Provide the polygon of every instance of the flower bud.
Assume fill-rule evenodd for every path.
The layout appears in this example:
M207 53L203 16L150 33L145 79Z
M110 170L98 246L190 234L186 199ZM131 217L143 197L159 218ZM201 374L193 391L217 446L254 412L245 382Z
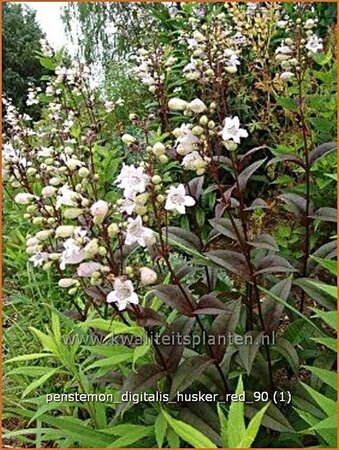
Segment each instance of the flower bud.
M53 186L57 186L61 184L62 182L62 180L61 179L57 177L54 177L49 180L49 184Z
M130 266L126 266L125 269L125 274L127 275L131 275L133 272L133 268Z
M160 155L158 159L161 164L164 164L168 162L168 158L167 155Z
M42 267L43 270L46 271L47 271L52 267L53 263L54 262L50 261L45 263L44 264Z
M179 98L173 98L169 100L168 105L169 109L171 110L178 111L182 111L186 109L187 103L186 101Z
M121 139L124 144L128 146L133 144L137 141L136 140L132 135L128 134L124 134Z
M37 170L35 168L31 167L29 167L26 172L28 176L30 176L35 174Z
M14 199L17 204L23 205L27 205L32 202L32 201L35 197L35 196L29 193L18 193L15 197L15 199Z
M142 285L145 286L153 284L157 281L157 273L153 270L149 268L145 267L143 267L139 269L141 282Z
M40 241L44 241L48 239L54 232L55 231L51 229L49 230L43 230L36 233L35 237Z
M77 287L73 287L75 288L71 288L68 292L69 295L72 295L76 294L77 290Z
M110 238L111 236L111 238L117 235L117 234L119 230L119 228L117 224L115 223L113 223L108 226L107 231Z
M40 225L44 222L44 218L40 216L38 217L34 217L32 221L33 224L36 225Z
M238 145L234 141L230 140L229 141L223 142L224 146L228 149L227 150L231 151L235 151L237 149Z
M196 127L193 127L192 131L194 135L199 136L204 132L202 131L204 131L202 127L198 126L194 126Z
M160 203L164 202L165 198L164 195L160 194L157 196L157 201Z
M66 238L70 237L73 233L75 229L75 226L69 225L65 225L61 226L56 227L55 236L57 238L61 237L62 238Z
M205 104L201 100L197 98L190 102L187 106L189 110L196 114L198 114L204 112L207 108Z
M98 250L98 254L103 257L107 255L107 251L105 247L103 246L99 246Z
M90 173L89 169L88 169L85 167L81 167L78 171L78 175L82 178L86 178L88 177Z
M98 244L98 239L94 238L85 246L83 250L86 256L86 258L92 258L97 255L99 247Z
M56 188L52 186L47 186L43 188L41 193L43 197L50 197L54 196L56 192Z
M151 180L153 180L151 181L155 184L160 184L162 182L162 178L158 175L154 175Z
M153 152L156 156L159 156L165 153L165 147L163 143L158 142L155 144L154 145L152 150Z
M99 200L93 204L90 209L90 211L93 217L101 218L103 220L104 218L107 214L109 206L108 203L102 200Z
M63 211L63 216L68 219L74 219L79 217L83 212L83 210L79 208L68 208Z
M214 121L213 122L212 120L208 122L208 128L211 129L215 128L216 125Z
M208 117L205 115L204 115L200 117L199 123L204 126L206 126L208 122Z
M226 72L231 73L229 74L233 74L237 72L237 67L235 66L228 66L226 67L225 68Z

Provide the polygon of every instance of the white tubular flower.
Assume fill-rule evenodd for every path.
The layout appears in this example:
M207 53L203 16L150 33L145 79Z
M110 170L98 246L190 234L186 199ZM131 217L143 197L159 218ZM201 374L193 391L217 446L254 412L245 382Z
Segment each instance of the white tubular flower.
M136 242L143 247L149 246L154 244L156 239L155 238L154 232L150 229L143 226L141 217L139 216L135 219L129 218L128 221L129 222L127 227L126 234L125 244L130 245Z
M240 123L239 118L236 116L232 118L226 118L225 121L224 126L221 132L222 138L224 141L233 140L235 143L240 144L240 138L244 138L248 137L248 132L244 129L240 128Z
M180 214L185 214L186 211L185 206L189 207L195 205L195 200L190 196L186 195L185 188L183 184L179 184L178 187L171 186L167 191L167 197L165 207L166 210L172 211L176 211Z
M62 238L66 238L70 237L73 233L75 229L75 226L69 225L66 225L62 226L58 226L56 229L55 233L55 237L57 238L61 237Z
M316 53L323 49L322 39L318 37L319 36L313 34L309 37L305 47L308 50L313 53Z
M157 273L153 270L149 268L145 267L143 267L139 269L140 275L141 284L144 286L150 285L154 284L157 280Z
M94 223L98 224L102 223L106 216L108 211L109 207L108 203L102 200L99 200L93 204L90 209L91 213L94 218Z
M136 137L135 139L132 135L128 134L124 134L121 139L124 144L129 146L130 145L131 145L136 142Z
M304 28L307 29L311 29L313 28L315 24L314 20L310 18L311 19L307 19L304 25Z
M86 263L81 263L77 269L77 275L80 277L91 277L93 273L98 272L104 267L99 263L95 262L84 262Z
M85 258L86 257L85 253L81 248L76 242L74 239L70 238L65 241L63 245L64 246L64 250L61 255L60 262L60 270L64 270L67 264L68 264L72 265L81 263Z
M200 141L198 137L194 135L194 134L187 124L182 124L180 128L180 132L181 136L179 136L176 142L176 149L177 153L184 156L190 153L195 150L196 146Z
M285 81L287 81L294 77L294 76L293 72L288 71L284 71L286 72L281 73L280 78Z
M292 53L292 49L288 46L286 45L282 45L280 46L276 49L275 53L278 54L288 55Z
M149 181L149 176L144 173L144 167L136 167L133 165L128 166L124 164L121 171L115 182L119 188L124 189L124 196L127 198L133 199L136 194L144 192Z
M207 110L207 108L203 101L199 100L201 99L196 98L187 105L188 109L194 113L197 114L202 113Z
M46 252L38 252L34 254L33 255L33 256L28 260L32 262L34 267L39 267L43 265L48 259L49 258L49 254Z
M138 304L139 300L137 295L134 291L133 283L129 280L124 280L119 278L114 281L114 290L107 295L107 303L116 303L120 311L126 309L129 304Z
M183 111L185 110L187 106L187 102L186 101L179 98L173 98L169 100L168 105L169 109L175 111Z
M35 197L34 195L27 193L18 193L15 197L15 203L22 205L26 205L30 204Z

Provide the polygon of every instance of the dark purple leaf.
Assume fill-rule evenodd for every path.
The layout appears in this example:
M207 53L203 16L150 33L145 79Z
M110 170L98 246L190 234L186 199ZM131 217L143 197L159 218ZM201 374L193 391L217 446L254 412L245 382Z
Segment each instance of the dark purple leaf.
M84 291L86 295L95 300L106 301L106 296L104 292L102 292L100 288L96 286L93 286L86 288Z
M255 275L258 275L264 273L287 272L285 273L296 272L296 270L286 259L278 255L269 255L264 257L257 263Z
M219 163L227 165L230 168L234 167L233 166L232 160L230 158L223 156L213 156L212 159L213 162L219 162Z
M284 305L278 302L272 297L267 294L264 299L262 306L262 313L264 321L266 334L270 334L278 327L280 319L284 309ZM270 290L271 293L285 301L286 301L289 295L291 289L292 281L290 277L276 283Z
M211 294L206 294L201 297L198 303L197 309L193 312L193 315L201 315L206 314L213 315L217 315L224 312L228 309L226 305L217 299L215 295Z
M270 148L269 147L265 145L257 147L256 147L248 151L244 154L243 155L239 155L239 166L241 170L248 162L251 157L256 153L261 150L265 150Z
M296 164L305 169L305 165L303 161L299 156L292 154L284 154L286 155L281 155L274 158L270 160L267 164L267 166L280 162L291 162Z
M275 252L280 250L279 249L279 248L276 242L276 241L272 235L265 233L264 233L254 237L256 238L252 241L248 243L253 247L260 248L270 250Z
M228 339L231 333L233 333L239 321L240 314L241 310L241 301L238 300L233 302L228 305L229 311L221 314L214 320L208 332L208 336L213 336L214 341L211 346L212 352L211 357L216 359L219 363L222 359L226 348L228 343ZM211 342L209 338L209 343Z
M127 377L122 388L121 393L135 394L156 386L156 384L159 380L165 376L165 370L161 367L157 365L152 364L140 366L137 370L137 373L131 372ZM128 406L130 402L122 402L119 406L117 410L117 414L122 414Z
M286 194L282 194L279 198L281 198L288 206L288 208L294 215L299 221L303 221L306 217L306 199L303 197L297 194L293 193L284 193ZM310 213L312 213L313 207L314 206L310 205Z
M170 391L170 400L176 397L177 393L185 390L192 384L194 380L199 378L207 368L209 366L214 362L209 356L205 355L199 355L197 356L193 356L185 360L177 369L174 375Z
M226 218L219 218L217 219L213 219L209 220L212 227L217 231L223 235L238 242L239 242L239 237L241 242L245 242L244 234L242 229L240 220L236 219L233 219L234 227L230 219Z
M156 295L160 299L169 306L177 310L181 313L185 315L190 316L196 308L196 303L194 299L186 288L183 288L183 292L179 287L175 285L156 285L152 290Z
M238 355L242 366L246 371L249 376L250 374L253 363L258 352L260 348L260 345L262 341L263 332L259 333L255 331L250 331L244 334L244 344L239 346L239 351ZM251 339L247 341L245 337L249 335Z
M309 217L323 221L335 222L336 224L337 220L337 209L335 208L327 207L323 207L316 210L314 214L309 216Z
M250 279L250 274L248 268L247 262L244 256L237 252L225 250L216 250L206 253L206 256L212 261L222 267L236 274L246 280Z
M249 211L262 208L269 208L268 204L262 199L260 198L256 198L251 204L251 205L245 208L244 207L244 211Z
M189 186L188 193L190 195L197 201L198 201L202 193L202 191L204 180L204 176L199 176L201 177L197 177L189 181L188 186Z
M253 174L258 170L261 165L265 162L266 158L265 159L257 161L252 164L243 170L238 177L239 187L240 192L244 192L246 188L248 181Z
M199 251L201 247L199 238L196 235L189 231L178 227L169 226L171 227L168 227L168 238L185 246L189 248L193 247L195 249ZM165 228L161 231L163 232L163 236L165 237Z
M337 149L337 143L333 142L329 142L320 145L310 152L309 157L309 163L310 165L314 164L314 163L325 155Z
M139 305L138 311L138 316L136 319L137 324L144 327L161 326L166 325L167 323L161 315L156 311L150 308Z
M166 328L164 332L160 337L160 343L158 347L162 355L162 359L160 359L160 357L156 352L155 356L159 364L163 364L164 359L166 367L170 372L174 372L179 364L183 353L184 348L183 343L185 337L189 335L196 319L183 316L173 322L170 326Z

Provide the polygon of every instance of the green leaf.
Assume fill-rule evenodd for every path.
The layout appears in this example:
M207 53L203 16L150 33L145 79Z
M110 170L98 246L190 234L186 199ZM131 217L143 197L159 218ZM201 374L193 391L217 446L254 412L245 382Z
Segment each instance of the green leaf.
M332 429L336 430L337 428L337 414L330 416L323 420L322 420L308 429L307 431L314 431L324 429Z
M49 357L54 356L50 353L32 353L34 354L29 354L17 356L10 359L6 361L4 361L4 364L6 364L14 362L20 362L38 359L46 357Z
M110 431L114 434L119 433L120 437L109 444L108 448L124 448L128 447L144 438L153 434L153 426L145 426L130 424L124 424L122 425L118 425ZM107 432L107 429L100 431Z
M40 377L39 379L35 380L31 383L27 387L22 394L22 398L26 397L32 390L35 390L43 384L51 377L60 370L58 368L54 368L45 374Z
M288 97L278 97L277 99L277 103L284 108L291 111L296 111L298 110L298 106L296 100L292 98Z
M299 360L298 355L293 345L287 340L283 338L277 338L276 348L278 351L287 361L295 374L298 373L299 369Z
M116 365L129 360L132 360L132 355L129 353L125 354L120 354L107 358L101 359L91 364L84 369L84 371L87 371L96 368L108 367Z
M163 410L163 413L168 423L173 429L178 436L186 442L191 445L195 448L217 448L215 444L209 439L202 434L202 433L191 426L179 420L172 418L167 412Z
M330 386L334 389L336 390L337 388L337 375L336 373L326 369L319 368L319 367L303 365L305 366L302 366L310 371L322 381Z
M258 432L264 415L266 411L270 404L268 402L268 404L264 406L261 410L257 412L251 420L245 432L243 437L240 442L237 448L250 448Z
M333 338L329 338L325 337L323 338L309 338L312 340L322 345L323 345L332 350L335 352L337 351L337 340Z
M322 258L314 256L312 256L310 257L314 260L321 266L327 270L332 274L336 276L337 274L337 261L329 260L331 259Z
M306 384L301 382L301 384L318 404L323 411L329 416L336 414L336 408L337 406L335 401L329 398L315 390Z
M221 433L222 447L225 448L229 448L228 441L228 422L226 416L225 416L219 403L217 404L217 408L220 424Z
M83 328L95 328L104 331L109 332L113 332L105 338L108 339L112 335L126 333L135 335L139 335L143 333L143 328L135 326L130 326L118 321L101 319L100 317L96 319L89 319L84 322L80 325Z
M167 422L165 417L161 411L157 417L155 423L155 435L158 448L162 448L164 441L165 436L166 434L167 426Z
M337 311L331 311L327 312L320 310L316 308L310 307L310 308L315 314L315 315L311 317L318 317L322 319L325 323L335 330L337 329Z
M228 440L229 448L236 448L241 441L244 435L245 431L244 408L244 403L241 401L232 401L230 406L228 418ZM240 376L238 382L237 387L235 393L238 395L243 394L244 390L242 376Z

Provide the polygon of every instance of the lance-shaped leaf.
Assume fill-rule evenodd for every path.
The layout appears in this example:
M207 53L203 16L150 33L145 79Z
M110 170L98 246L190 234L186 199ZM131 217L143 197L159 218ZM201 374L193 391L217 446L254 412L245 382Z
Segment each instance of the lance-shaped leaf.
M303 160L298 156L293 154L285 154L272 158L267 164L267 166L278 163L279 162L291 162L296 164L305 169L305 165Z
M187 289L183 287L182 290L178 286L174 285L164 285L156 285L152 290L156 295L160 299L169 306L176 309L180 312L185 315L190 316L192 312L196 309L196 304L195 300Z
M189 335L193 326L194 322L193 318L188 318L183 316L173 322L163 333L160 338L160 344L157 343L160 353L161 351L162 359L156 352L155 356L160 365L165 361L166 368L170 371L175 371L181 359L183 352L184 347L183 344L184 338Z
M293 213L296 218L300 221L304 220L306 216L306 209L307 203L306 198L305 198L300 195L293 193L286 193L278 197L283 200L287 205L288 210ZM313 212L313 208L311 204L309 212L310 214Z
M214 337L213 341L211 346L212 352L211 356L219 362L221 362L225 352L228 342L230 335L234 332L239 321L240 314L241 310L241 303L238 299L238 301L229 302L229 311L221 314L216 318L209 329L208 334Z
M205 402L190 402L192 403L187 403L187 407L181 408L180 414L179 418L185 422L191 425L195 428L198 429L213 442L220 447L222 447L222 444L220 436L220 429L217 416L214 410L210 404Z
M336 301L337 295L337 288L334 286L330 286L324 283L319 282L309 278L300 278L292 282L296 285L302 289L314 300L321 305L327 309L331 310L335 308Z
M136 320L137 324L144 327L161 326L166 325L166 322L164 318L156 311L148 307L143 307L139 304L138 312L138 316Z
M271 296L267 294L264 299L262 306L262 313L265 326L265 331L269 334L277 328L279 324L280 318L284 309L284 305L278 302ZM289 295L291 289L292 283L291 277L290 277L276 283L269 291L276 296L286 301Z
M236 274L246 280L249 280L250 275L246 259L243 255L237 252L225 250L216 250L206 253L207 257L216 264Z
M189 181L188 185L189 187L188 192L189 190L189 195L190 195L197 201L198 201L202 193L202 191L204 180L204 176L199 176L201 177L197 177Z
M334 240L324 244L316 250L312 256L314 256L320 258L332 259L336 257L337 255L337 242L338 241ZM307 268L307 272L308 274L315 273L319 265L318 265L316 260L312 258L311 257L308 261Z
M262 340L263 333L258 333L254 331L250 331L244 335L244 342L246 343L239 346L239 351L238 355L242 366L246 371L249 376L252 368L253 363L258 352L259 351ZM246 336L250 336L252 338L247 340Z
M212 227L218 232L225 236L238 242L244 242L245 239L240 220L236 219L233 219L233 224L230 219L226 218L219 218L217 219L212 219L209 221Z
M280 251L277 243L273 236L267 233L257 235L254 240L248 243L252 246L257 248L270 250L274 252Z
M242 169L247 165L249 161L252 157L255 154L259 151L269 149L269 147L265 145L257 147L256 147L247 151L245 154L239 155L239 160L238 165L240 169Z
M250 211L258 209L265 209L269 208L268 204L262 199L260 198L256 198L248 207L244 208L244 211Z
M131 372L127 377L125 381L121 391L122 395L125 394L136 394L140 392L144 391L156 386L156 384L159 380L165 376L165 370L161 367L157 365L153 364L150 364L141 366L137 369L137 373ZM119 406L117 410L117 414L121 414L128 408L129 402L122 402Z
M177 369L174 375L170 391L170 400L176 397L177 393L185 390L192 384L194 380L199 378L207 368L209 366L214 362L209 356L205 355L199 355L197 356L193 356L185 360Z
M322 221L337 222L337 210L336 208L326 207L322 207L317 210L313 215L311 213L310 216L312 218L317 219Z
M310 152L309 157L309 163L310 165L314 164L314 163L325 155L331 152L336 150L337 146L338 145L334 142L329 142L320 145Z
M199 238L196 235L189 231L178 227L168 227L168 238L185 246L185 247L192 248L192 247L198 251L201 247ZM166 229L162 229L163 235L165 239L166 233Z
M279 337L277 340L276 346L275 347L278 352L284 357L289 364L295 374L298 373L300 364L299 363L299 358L297 353L293 345L286 339Z
M280 432L294 432L293 428L284 415L274 404L270 404L262 421L262 425L272 430ZM254 401L254 396L253 392L246 390L246 400L254 402L251 404L246 404L245 415L250 418L254 416L256 412L262 408L265 404L265 402L258 402Z
M297 270L284 258L278 255L269 255L264 257L257 263L255 275L258 275L264 273L286 272L287 273L296 272Z
M248 182L250 178L259 168L264 162L266 158L265 159L257 161L252 164L243 170L240 174L238 178L239 187L240 193L244 192L246 188Z
M215 295L211 294L206 294L201 297L198 303L197 309L193 312L193 315L202 315L206 314L213 315L217 315L222 313L228 310L228 309L227 305L226 305L217 299Z

